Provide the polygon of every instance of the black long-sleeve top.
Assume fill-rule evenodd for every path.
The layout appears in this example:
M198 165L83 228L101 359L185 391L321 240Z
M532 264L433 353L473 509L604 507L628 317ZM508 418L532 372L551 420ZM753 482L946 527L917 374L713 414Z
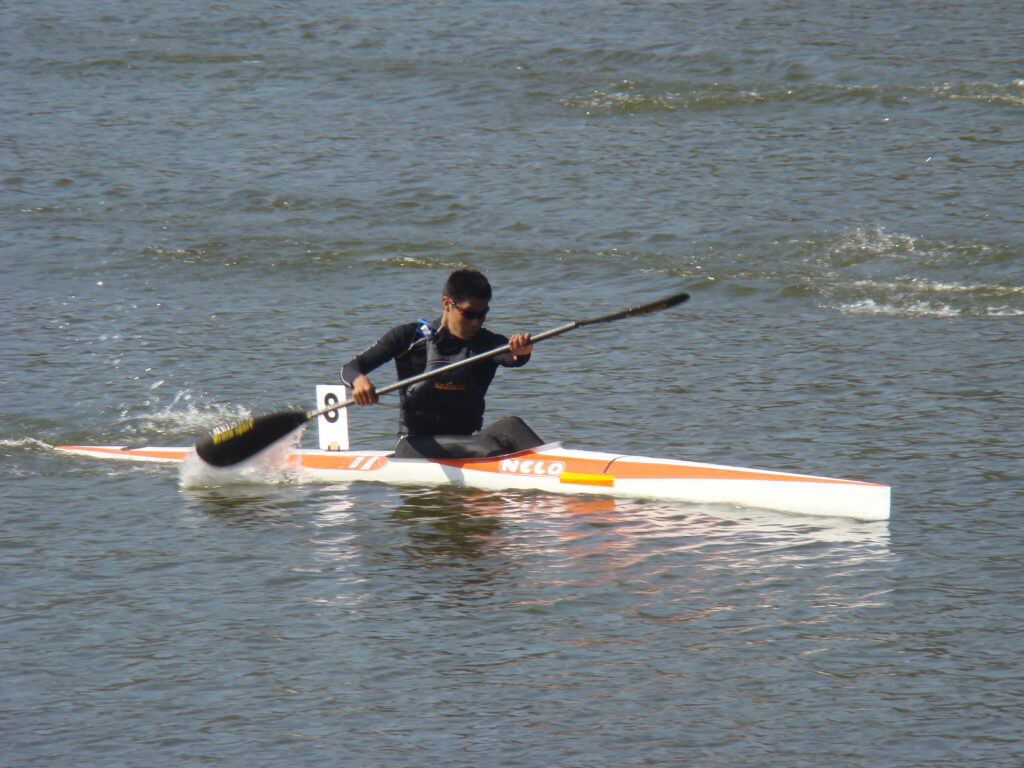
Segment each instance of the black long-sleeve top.
M423 373L426 367L426 345L422 331L423 323L413 322L394 327L368 348L345 364L341 372L342 381L351 388L359 374L368 374L390 360L394 359L398 379L402 380ZM445 355L466 351L469 357L508 344L508 337L481 328L470 342L457 338L442 327L435 335L438 350ZM499 366L508 367L521 367L527 363L530 356L526 355L515 358L507 351L471 364L468 368L482 393L486 392ZM402 391L403 409L406 400Z

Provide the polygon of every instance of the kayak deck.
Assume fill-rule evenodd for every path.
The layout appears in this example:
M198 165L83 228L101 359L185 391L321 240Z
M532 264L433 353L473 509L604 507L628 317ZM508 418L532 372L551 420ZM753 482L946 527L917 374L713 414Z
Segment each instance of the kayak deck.
M306 482L327 482L363 480L397 484L469 486L488 490L529 489L562 494L596 494L640 498L668 499L694 503L726 504L808 515L839 517L870 521L890 518L890 487L883 485L849 480L686 461L567 449L555 443L505 456L479 459L397 459L388 451L294 449L287 454L283 464ZM190 447L159 447L85 446L57 446L60 451L99 458L149 462L184 462L194 451Z

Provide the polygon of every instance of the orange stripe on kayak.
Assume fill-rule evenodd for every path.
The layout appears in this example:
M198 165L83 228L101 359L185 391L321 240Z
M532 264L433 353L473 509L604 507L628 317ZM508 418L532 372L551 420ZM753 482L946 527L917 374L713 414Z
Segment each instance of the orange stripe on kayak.
M692 466L683 464L631 461L627 456L610 460L560 456L556 454L539 454L526 451L514 455L522 461L536 458L532 464L541 463L547 465L557 462L565 464L561 474L572 474L584 476L610 476L617 480L652 480L669 479L692 480L745 480L816 483L884 487L877 484L836 478L797 475L761 470L720 466ZM437 463L460 468L503 474L544 474L529 471L517 472L502 469L502 462L509 457L496 458L453 460L433 460Z
M149 458L181 461L185 459L191 449L156 449L146 448L136 449L116 447L94 446L57 446L57 450L74 451L92 454L102 454L118 456L133 456Z

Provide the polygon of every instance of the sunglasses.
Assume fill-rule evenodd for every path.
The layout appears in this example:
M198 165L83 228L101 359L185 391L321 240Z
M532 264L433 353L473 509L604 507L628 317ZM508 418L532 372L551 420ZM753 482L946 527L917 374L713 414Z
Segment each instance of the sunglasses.
M471 321L479 319L481 321L485 319L489 311L489 307L479 311L468 308L460 307L455 304L454 300L450 300L452 308L458 311L461 316L466 319Z

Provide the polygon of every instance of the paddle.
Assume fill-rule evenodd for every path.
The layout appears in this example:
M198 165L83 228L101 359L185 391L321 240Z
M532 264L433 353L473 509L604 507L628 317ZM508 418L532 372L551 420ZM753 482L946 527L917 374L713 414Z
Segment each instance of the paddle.
M195 445L196 452L203 461L217 467L227 467L244 461L289 434L307 421L330 412L351 406L355 401L349 400L312 411L283 411L251 418L246 421L219 429ZM680 293L669 297L618 312L590 319L578 320L533 336L534 343L565 333L576 328L648 314L678 305L689 299L688 293ZM402 388L443 373L509 351L509 345L504 345L463 360L395 382L377 390L378 395Z

